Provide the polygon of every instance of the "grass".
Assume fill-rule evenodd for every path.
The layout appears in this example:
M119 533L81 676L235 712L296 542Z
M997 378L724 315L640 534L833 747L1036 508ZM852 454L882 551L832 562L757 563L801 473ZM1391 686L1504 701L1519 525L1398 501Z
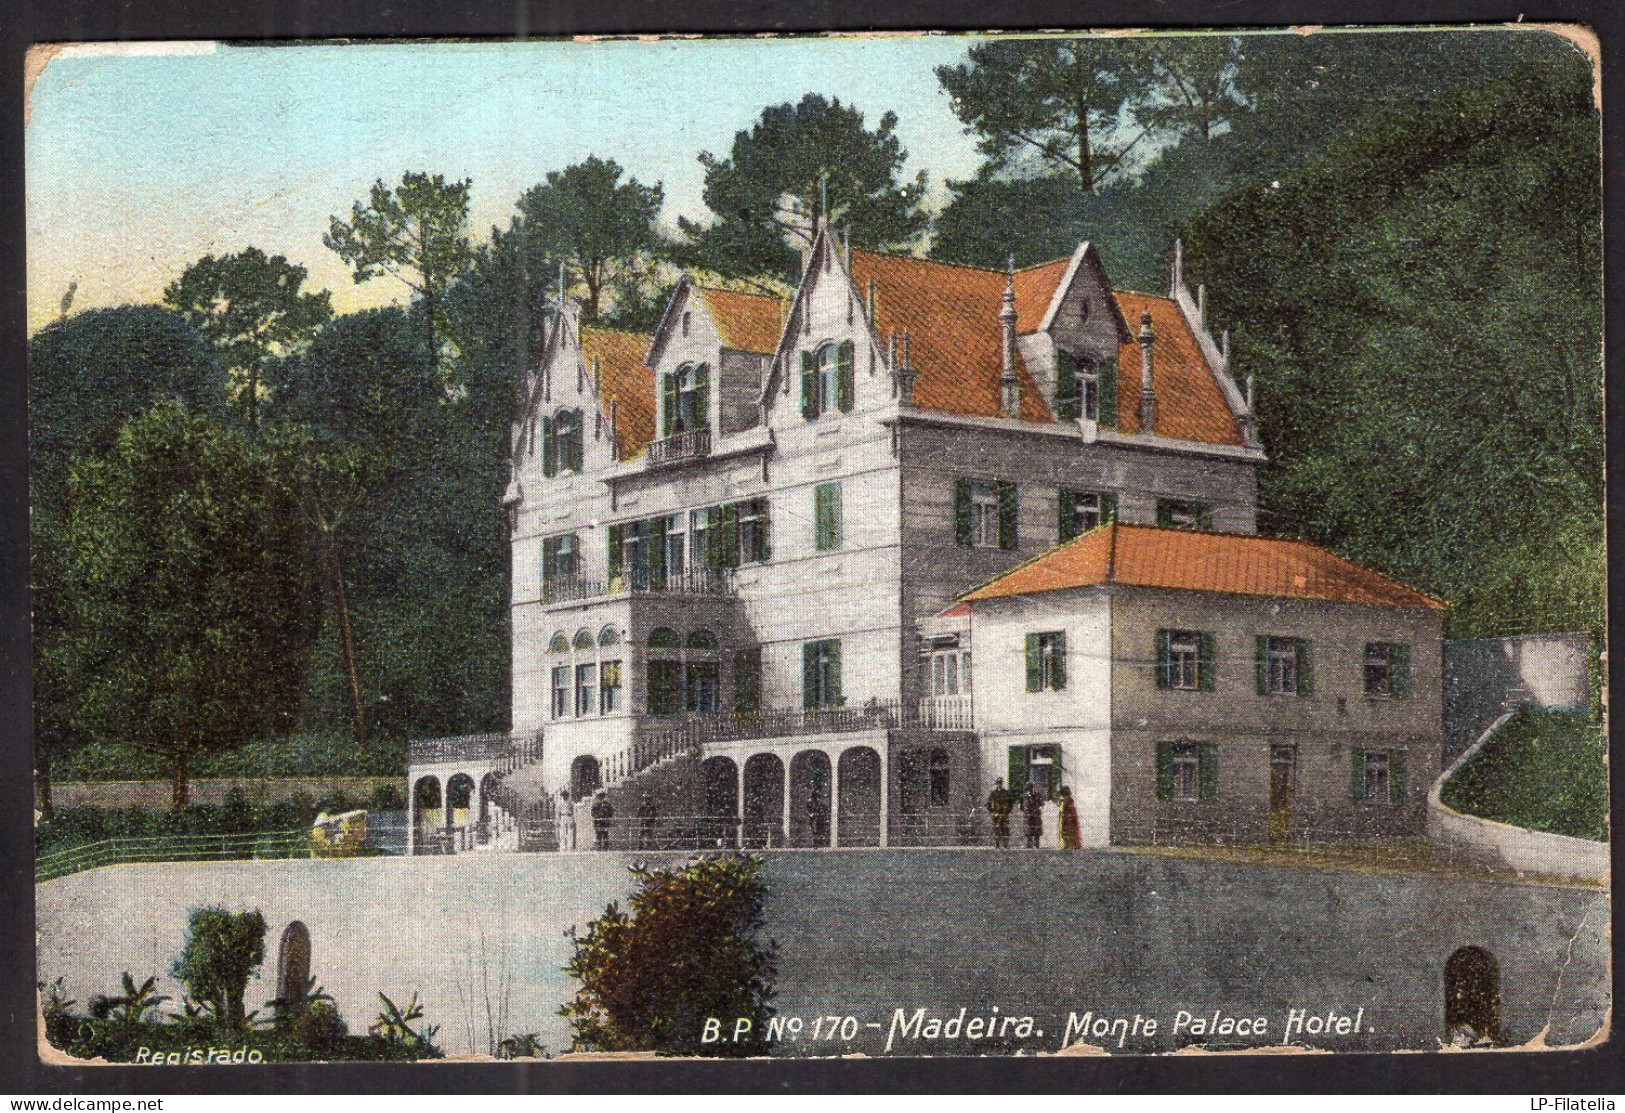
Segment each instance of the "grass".
M1334 870L1367 875L1446 876L1480 880L1589 887L1594 883L1566 878L1526 874L1459 859L1425 838L1376 843L1177 845L1139 846L1123 848L1132 853L1211 861Z
M1598 841L1607 840L1608 784L1605 760L1606 744L1602 725L1583 712L1528 711L1522 711L1445 785L1441 799L1447 806L1467 814L1545 832Z

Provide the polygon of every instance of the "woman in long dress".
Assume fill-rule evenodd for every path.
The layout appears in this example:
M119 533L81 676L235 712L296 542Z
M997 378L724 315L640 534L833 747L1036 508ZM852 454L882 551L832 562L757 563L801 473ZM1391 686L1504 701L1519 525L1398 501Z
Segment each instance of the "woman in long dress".
M1063 849L1081 849L1081 830L1078 809L1069 787L1061 787L1060 792L1060 823L1061 845Z
M577 831L575 815L575 807L568 790L561 790L556 819L556 832L559 851L573 851L577 849Z

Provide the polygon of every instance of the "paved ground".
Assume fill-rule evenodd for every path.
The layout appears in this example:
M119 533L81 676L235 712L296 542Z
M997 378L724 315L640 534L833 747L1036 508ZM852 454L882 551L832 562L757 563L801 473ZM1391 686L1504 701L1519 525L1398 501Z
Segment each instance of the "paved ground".
M783 1053L883 1052L890 1033L893 1053L1055 1051L1070 1016L1157 1020L1157 1033L1122 1037L1124 1052L1281 1042L1293 1010L1364 1017L1362 1032L1300 1039L1348 1049L1433 1048L1442 1028L1443 965L1458 946L1490 949L1501 967L1503 1021L1513 1041L1528 1040L1548 1024L1551 1044L1578 1043L1598 1030L1607 1000L1607 893L1583 888L1513 884L1435 872L1421 877L1327 867L1189 859L1161 853L897 850L769 853L769 931L780 945L779 1012L802 1025ZM39 887L40 977L66 976L70 994L81 1000L116 983L119 973L158 974L171 995L167 967L182 943L186 907L207 903L262 908L271 926L265 977L249 994L270 998L277 937L296 918L311 930L314 972L357 1029L371 1021L380 989L399 1000L417 990L450 1051L483 1050L488 1041L486 1002L509 1013L503 1032L537 1031L554 1051L567 1045L567 1029L555 1012L575 988L560 970L570 951L566 933L630 891L626 855L587 853L127 866L74 875ZM1029 1034L971 1041L910 1036L934 1016L950 1020L963 1006L969 1019L1032 1015ZM1192 1034L1190 1018L1214 1013L1266 1019L1256 1038ZM852 1035L832 1042L810 1039L816 1018L834 1016ZM901 1007L904 1036L891 1032Z

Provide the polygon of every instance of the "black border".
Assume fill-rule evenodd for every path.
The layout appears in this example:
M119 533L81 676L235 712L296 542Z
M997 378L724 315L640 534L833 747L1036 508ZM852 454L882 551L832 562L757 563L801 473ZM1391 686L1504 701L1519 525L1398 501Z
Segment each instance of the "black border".
M982 0L895 0L885 5L831 0L681 0L660 4L623 0L508 0L395 0L384 6L341 0L5 0L0 9L0 208L7 234L0 236L0 571L0 869L8 898L0 940L0 1093L39 1097L108 1093L643 1093L647 1092L852 1093L1417 1093L1625 1094L1620 1039L1589 1050L1537 1053L994 1059L779 1060L729 1063L680 1061L519 1064L275 1065L253 1068L44 1067L36 1057L34 1010L32 846L26 829L32 801L27 579L25 246L22 100L24 55L31 43L113 39L536 38L576 34L713 33L1141 27L1568 22L1587 24L1600 36L1604 71L1611 76L1621 63L1625 11L1606 0L1541 0L1527 8L1501 0L1153 0L1013 0L995 7ZM1604 202L1610 232L1621 225L1620 140L1621 82L1604 84ZM1625 384L1610 369L1607 411L1609 473L1625 475ZM1609 491L1609 550L1625 545L1625 497L1615 484ZM1610 354L1625 331L1625 301L1611 299L1605 315ZM1609 657L1618 661L1625 604L1611 591ZM1607 277L1619 276L1625 251L1617 234L1605 242ZM1620 800L1625 778L1616 762L1611 777L1614 798ZM1617 677L1610 682L1610 704L1625 688ZM1625 840L1614 830L1616 862Z

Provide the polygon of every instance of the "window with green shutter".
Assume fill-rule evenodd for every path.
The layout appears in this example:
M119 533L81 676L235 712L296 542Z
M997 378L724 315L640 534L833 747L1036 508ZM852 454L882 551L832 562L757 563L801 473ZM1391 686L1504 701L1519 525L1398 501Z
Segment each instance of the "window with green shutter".
M1058 497L1058 541L1063 544L1111 520L1108 508L1115 509L1114 497L1110 493L1061 488Z
M1407 698L1410 693L1410 646L1403 644L1377 642L1365 644L1363 659L1364 694L1370 698Z
M804 418L808 420L816 419L820 412L819 387L817 369L817 358L814 352L801 351L801 411Z
M837 638L803 644L803 709L814 710L837 708L843 705L841 665L841 643Z
M1009 747L1008 756L1008 773L1007 784L1010 792L1018 798L1026 792L1030 752L1028 747L1023 744Z
M855 396L854 367L854 343L849 340L841 343L837 349L836 364L837 395L839 409L843 412L849 412L854 408Z
M1157 631L1156 644L1156 680L1158 688L1194 691L1211 691L1213 687L1213 634L1198 631L1162 629Z
M1017 549L1018 494L1016 484L1008 482L1000 481L997 485L998 515L998 547L1007 550Z
M1100 496L1101 502L1101 518L1102 524L1108 524L1117 521L1117 495L1113 492L1102 492Z
M1213 522L1211 509L1207 504L1190 500L1159 498L1156 503L1156 523L1159 527L1192 530L1211 530Z
M1099 412L1098 423L1106 427L1116 427L1118 420L1118 368L1116 356L1112 355L1105 360L1098 367Z
M1025 640L1026 670L1026 690L1031 693L1047 691L1063 691L1066 687L1066 674L1065 659L1066 655L1065 636L1063 632L1027 633Z
M553 418L549 416L542 419L542 462L544 475L549 477L554 476L557 472L556 430Z
M624 577L624 546L625 526L621 524L614 524L607 529L607 566L611 579Z
M815 528L815 547L817 551L832 551L842 548L842 523L841 484L837 482L819 485L815 490L814 524Z
M1313 686L1312 656L1310 644L1307 640L1288 637L1262 636L1257 639L1256 660L1258 691L1260 695L1307 697L1312 694Z
M1197 745L1198 767L1198 800L1214 800L1218 796L1219 774L1219 748L1217 743L1204 742Z

